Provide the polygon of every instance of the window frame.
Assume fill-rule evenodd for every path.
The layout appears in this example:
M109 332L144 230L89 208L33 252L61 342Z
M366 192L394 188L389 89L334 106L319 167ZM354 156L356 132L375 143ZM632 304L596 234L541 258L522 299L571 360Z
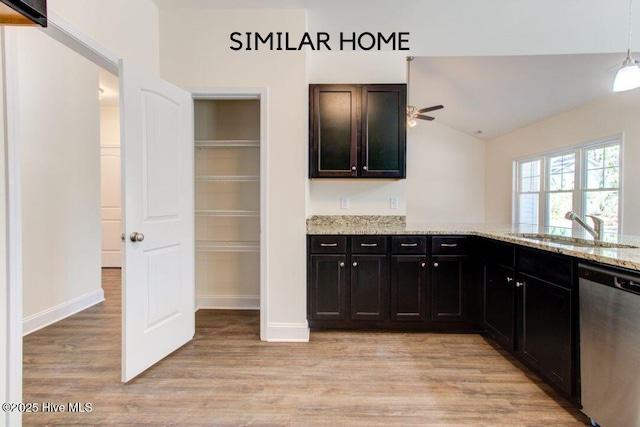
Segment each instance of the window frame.
M533 193L529 191L522 191L522 165L529 162L540 161L540 185L538 193L538 213L537 224L525 224L540 227L550 227L550 213L548 209L550 194L565 192L572 192L573 211L583 218L586 208L586 194L590 191L608 191L615 190L615 188L587 189L587 152L594 149L610 147L615 145L619 146L618 169L618 234L623 233L623 216L624 162L624 133L594 140L588 142L517 158L513 160L513 170L512 177L513 181L512 202L512 223L517 224L520 218L520 195ZM574 190L550 190L550 162L552 158L574 154L575 163L574 174ZM573 233L581 231L581 227L574 222L569 230Z

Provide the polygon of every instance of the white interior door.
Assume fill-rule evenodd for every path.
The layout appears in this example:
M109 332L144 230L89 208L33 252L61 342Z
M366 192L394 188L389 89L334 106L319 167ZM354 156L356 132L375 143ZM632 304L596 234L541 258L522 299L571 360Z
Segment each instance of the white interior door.
M120 105L121 111L122 171L124 252L122 304L122 381L127 382L193 338L195 328L194 263L193 104L191 94L121 60L120 65Z

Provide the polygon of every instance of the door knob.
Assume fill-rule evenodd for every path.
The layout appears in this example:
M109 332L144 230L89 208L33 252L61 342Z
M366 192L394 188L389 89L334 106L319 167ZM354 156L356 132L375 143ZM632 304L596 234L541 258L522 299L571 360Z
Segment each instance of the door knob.
M339 268L340 266L341 268L345 266L345 263L344 262L340 262L339 264Z
M524 286L525 284L525 282L516 282L516 287L518 287L519 288Z
M437 268L439 265L436 261L435 263L434 261L433 266Z
M353 262L352 265L353 267L357 267L358 263L357 262Z
M136 232L132 232L129 237L132 242L142 242L144 239L144 234Z
M357 168L354 164L351 168L352 171L356 171L357 169Z

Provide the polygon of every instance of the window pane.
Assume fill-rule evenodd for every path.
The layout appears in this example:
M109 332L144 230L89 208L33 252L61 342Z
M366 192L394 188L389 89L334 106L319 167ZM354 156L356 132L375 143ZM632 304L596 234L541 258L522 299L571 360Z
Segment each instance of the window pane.
M604 169L604 188L617 188L619 184L619 169L616 167L613 167Z
M604 148L597 148L599 149L588 150L587 154L588 162L587 169L591 169L602 168L604 165Z
M522 192L536 192L540 190L540 160L524 163L521 164L520 169L521 173L520 190Z
M602 188L603 184L604 184L603 179L603 169L596 169L592 170L587 170L587 189L595 189Z
M619 152L620 148L618 144L613 146L605 147L604 160L604 167L615 167L619 166Z
M549 222L548 226L571 228L572 225L570 220L565 219L565 214L569 211L573 210L573 192L563 192L561 193L550 193L548 196Z
M550 184L549 191L569 190L574 190L575 172L575 153L552 157L549 160L549 180Z
M596 215L603 219L605 223L605 232L618 233L618 208L619 198L618 191L587 191L585 194L586 213L592 215Z
M538 194L521 194L519 197L519 215L518 222L524 224L529 224L538 225Z

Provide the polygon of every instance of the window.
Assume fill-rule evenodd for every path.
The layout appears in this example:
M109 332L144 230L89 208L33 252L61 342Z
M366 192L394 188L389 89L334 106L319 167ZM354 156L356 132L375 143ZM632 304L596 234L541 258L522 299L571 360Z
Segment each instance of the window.
M568 211L573 211L583 218L587 215L596 215L604 220L604 231L610 233L620 233L621 151L621 137L615 137L564 150L551 152L516 160L514 166L516 188L514 196L514 219L519 223L553 228L556 233L571 235L573 227L581 228L564 217Z

